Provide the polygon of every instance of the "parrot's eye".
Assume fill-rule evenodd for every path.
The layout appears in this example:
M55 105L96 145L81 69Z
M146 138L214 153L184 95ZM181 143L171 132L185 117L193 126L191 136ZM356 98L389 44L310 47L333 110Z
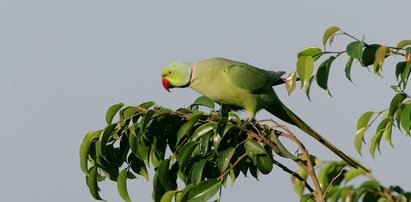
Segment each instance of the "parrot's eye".
M168 75L171 75L173 73L170 71L169 70Z

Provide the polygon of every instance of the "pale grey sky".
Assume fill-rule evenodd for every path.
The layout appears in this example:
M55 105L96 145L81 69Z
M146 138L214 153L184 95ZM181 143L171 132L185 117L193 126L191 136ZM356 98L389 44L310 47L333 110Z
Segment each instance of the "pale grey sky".
M199 95L190 89L175 89L170 95L161 86L159 73L168 63L178 61L195 61L218 56L241 61L266 69L274 70L295 71L296 53L307 46L321 46L322 35L327 27L335 25L361 38L364 33L367 43L379 42L394 46L398 41L411 38L409 11L411 4L410 0L386 1L326 1L227 1L171 1L47 0L1 0L0 5L0 82L1 138L3 142L0 148L1 164L0 201L94 201L87 188L84 175L79 168L78 148L86 132L104 127L105 113L108 107L119 102L134 106L150 99L161 105L176 109L190 104ZM289 97L283 87L277 87L277 91L284 102L303 119L332 142L373 169L376 177L386 186L393 184L411 190L411 183L409 155L411 140L396 131L393 135L394 149L384 142L382 146L382 155L377 154L374 161L365 149L361 158L355 151L353 144L356 120L364 111L385 109L393 94L388 85L394 84L393 65L400 58L389 58L383 70L384 80L376 77L357 64L353 66L352 78L357 85L353 85L344 78L343 71L346 58L339 58L332 67L329 86L334 97L330 98L316 86L312 90L312 103L307 100L303 92L298 90ZM223 201L298 201L287 174L276 168L269 176L260 176L260 180L240 177L233 186L223 190ZM129 183L129 192L133 201L151 201L151 184L140 178ZM339 159L310 138L302 137L310 151L323 159ZM101 184L103 198L113 201L120 201L115 184L110 182ZM334 49L340 50L350 41L345 38L337 38ZM272 117L262 111L256 118Z

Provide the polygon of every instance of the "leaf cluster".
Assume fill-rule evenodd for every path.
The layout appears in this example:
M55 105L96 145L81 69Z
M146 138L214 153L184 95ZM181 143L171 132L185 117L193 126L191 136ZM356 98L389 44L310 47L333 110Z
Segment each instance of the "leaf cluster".
M288 129L280 125L270 126L241 120L237 114L229 112L224 117L214 110L207 114L197 109L199 105L214 109L214 103L208 98L203 96L197 99L190 107L180 109L176 111L158 106L153 102L147 102L137 106L127 106L121 103L111 106L108 110L106 116L107 126L103 129L90 132L86 134L80 147L80 166L86 177L86 183L92 196L98 200L105 200L100 196L99 181L110 180L116 182L119 194L125 201L131 201L127 187L127 181L141 176L149 180L148 168L153 167L154 174L152 178L153 188L152 196L153 200L162 202L173 201L206 201L212 198L225 186L229 177L232 185L240 175L246 176L250 175L257 179L262 174L269 174L275 166L293 176L293 182L297 193L301 196L303 201L315 198L320 201L326 197L334 200L351 198L356 199L367 197L393 197L397 199L409 198L409 192L399 192L399 187L386 189L379 185L382 194L366 187L367 183L357 187L351 186L342 186L342 182L346 183L355 177L366 174L364 170L348 168L345 162L332 162L322 165L317 179L313 167L322 162L314 156L309 154L305 148ZM302 150L302 154L294 154L289 151L280 140L280 136L288 137L300 145ZM280 157L297 163L301 168L295 172L277 160ZM318 183L319 190L315 190L307 183L307 178L311 178L314 184ZM114 116L118 116L118 121L113 123ZM305 187L308 193L304 195ZM371 184L379 183L374 180Z
M411 201L411 192L407 192L398 186L393 186L385 187L376 180L372 174L368 173L361 169L349 168L348 170L344 161L339 162L331 162L323 164L319 170L318 178L322 188L325 193L325 199L332 202L343 201L349 201L353 202L362 201L391 201L406 202ZM293 177L292 180L296 193L301 197L301 201L313 201L313 196L309 193L304 195L304 187L301 182ZM365 179L361 184L357 185L349 184L354 178ZM297 171L305 180L308 176L307 174L302 168Z
M154 201L171 201L174 197L176 201L207 201L215 195L222 186L226 186L227 178L230 177L232 185L241 173L245 176L250 175L257 179L260 174L267 174L271 172L274 164L273 151L262 139L271 144L277 144L276 148L280 155L287 157L297 158L284 148L274 130L266 125L261 125L241 120L237 114L231 112L222 118L217 112L205 113L197 109L199 105L214 108L214 104L208 97L200 97L188 108L183 108L175 111L158 106L151 102L144 103L138 106L127 106L121 103L112 106L108 109L106 117L107 126L103 129L87 133L80 147L80 166L86 177L87 184L93 197L98 200L103 200L99 194L98 182L108 179L116 182L120 196L126 201L130 201L126 183L130 179L134 179L139 176L149 179L147 168L153 166L155 173L152 179L153 185L152 197ZM178 179L186 186L178 188ZM116 122L112 122L116 114L120 119Z
M357 150L360 154L364 140L364 134L376 120L378 117L382 117L373 136L370 141L369 148L370 154L375 158L375 150L380 151L380 143L383 137L392 147L393 145L391 138L393 128L403 129L406 136L411 136L410 132L411 126L411 97L405 92L411 71L411 40L402 40L394 47L378 44L367 44L364 39L360 40L342 30L338 27L332 26L325 31L322 41L324 50L318 47L309 47L304 49L297 54L297 58L296 72L293 72L286 80L286 87L289 94L294 90L297 80L296 73L297 73L301 81L301 88L305 86L305 93L310 100L310 91L311 85L314 81L331 96L328 84L329 72L331 71L333 62L342 55L346 54L348 57L344 71L346 78L352 82L351 75L352 62L357 61L362 67L367 68L372 67L374 74L382 78L381 72L384 62L388 57L395 56L399 56L404 60L397 63L394 70L397 83L391 86L395 93L388 108L379 112L366 112L359 118L354 142ZM325 51L327 41L331 45L335 38L340 35L347 36L354 40L346 46L345 50L339 51ZM325 55L332 55L320 63L314 75L315 62Z

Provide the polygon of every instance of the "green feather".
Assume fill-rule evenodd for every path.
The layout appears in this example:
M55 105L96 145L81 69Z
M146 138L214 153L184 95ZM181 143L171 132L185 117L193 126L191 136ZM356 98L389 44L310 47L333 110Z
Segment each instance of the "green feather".
M213 58L194 63L194 71L191 72L191 79L176 75L162 76L170 81L173 86L180 87L185 87L186 85L177 85L171 81L177 80L180 81L190 81L187 86L219 103L237 108L247 109L248 115L246 119L250 120L254 119L256 112L262 109L266 109L270 113L284 121L298 127L321 143L340 157L352 166L356 168L360 167L367 171L369 170L345 154L329 142L304 122L281 102L274 90L272 86L280 83L281 77L285 72L276 72L264 70L247 64L222 58Z

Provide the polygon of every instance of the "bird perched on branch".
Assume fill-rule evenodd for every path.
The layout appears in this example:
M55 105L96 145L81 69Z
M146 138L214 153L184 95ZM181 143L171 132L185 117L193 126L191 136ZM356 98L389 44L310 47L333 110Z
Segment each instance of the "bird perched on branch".
M175 87L180 88L189 87L201 94L210 98L214 101L225 106L235 109L245 109L248 113L246 120L254 120L256 112L262 109L266 110L275 116L288 123L296 126L314 138L336 154L352 166L356 168L360 167L367 171L369 170L345 154L320 135L296 115L282 103L272 87L285 82L280 78L285 72L281 71L277 72L264 70L244 63L222 58L213 58L197 62L177 62L168 65L161 73L163 86L168 91Z

